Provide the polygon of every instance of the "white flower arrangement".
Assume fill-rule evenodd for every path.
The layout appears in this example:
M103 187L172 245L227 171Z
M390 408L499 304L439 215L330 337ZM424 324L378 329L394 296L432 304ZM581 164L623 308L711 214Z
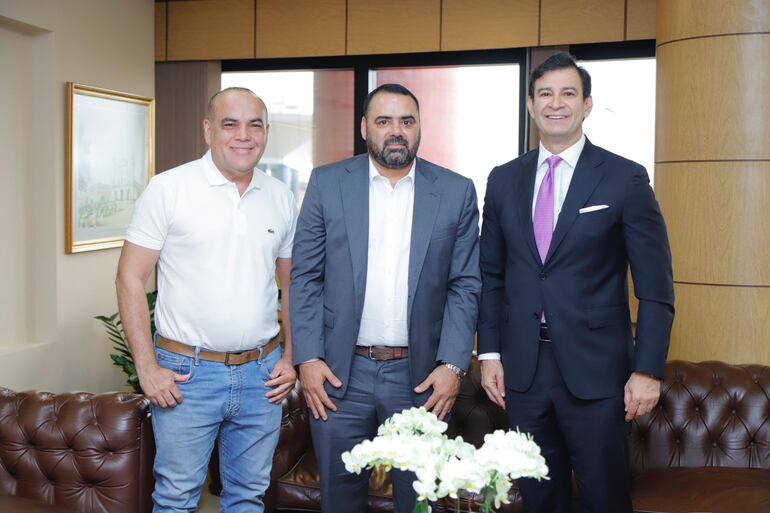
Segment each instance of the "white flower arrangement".
M462 490L483 495L484 499L481 512L491 513L503 503L508 503L508 492L511 486L511 480L523 477L547 479L548 469L537 445L529 435L518 432L498 430L485 436L484 444L478 449L461 438L450 439L444 434L448 425L440 420L422 407L409 409L394 415L379 427L377 436L372 440L365 440L357 445L351 451L341 454L348 472L360 473L362 469L380 467L413 471L417 478L413 485L418 495L418 500L413 513L430 513L429 502L446 497L456 499L456 507L459 512L458 492Z

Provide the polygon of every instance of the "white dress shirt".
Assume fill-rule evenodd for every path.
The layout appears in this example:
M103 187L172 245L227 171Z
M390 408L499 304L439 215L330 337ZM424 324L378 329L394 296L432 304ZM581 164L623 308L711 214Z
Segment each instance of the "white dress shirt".
M559 154L562 160L555 166L553 179L554 187L554 223L557 222L569 188L576 165L584 147L586 139L584 134L577 142ZM533 219L538 194L540 187L548 169L546 159L555 154L547 150L541 142L539 148L532 206L532 213ZM479 360L492 359L500 360L500 353L492 352L478 355Z
M366 346L408 346L407 314L408 292L408 275L414 199L415 163L407 174L393 186L388 179L380 175L370 158L369 163L369 229L366 290L357 345Z

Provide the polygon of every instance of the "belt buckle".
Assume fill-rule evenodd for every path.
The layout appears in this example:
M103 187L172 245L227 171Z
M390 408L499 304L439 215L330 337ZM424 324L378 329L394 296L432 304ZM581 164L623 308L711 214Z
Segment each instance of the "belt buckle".
M227 351L229 352L225 352L225 355L224 364L228 366L235 366L240 365L245 362L235 363L231 363L230 361L230 357L232 356L234 357L243 355L243 352L233 352Z
M371 346L368 346L368 356L370 360L372 360L376 361L376 360L373 355L372 350L373 346L369 345Z

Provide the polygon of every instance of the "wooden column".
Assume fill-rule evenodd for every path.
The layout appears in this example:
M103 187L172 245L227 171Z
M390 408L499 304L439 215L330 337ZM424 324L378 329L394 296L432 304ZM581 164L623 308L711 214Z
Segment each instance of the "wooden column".
M657 78L655 190L667 221L673 254L677 312L669 357L698 361L716 359L737 363L770 363L770 148L770 60L770 4L765 0L659 0L657 4Z
M161 172L184 163L201 157L208 149L204 139L202 123L206 113L209 98L221 88L221 61L202 61L200 62L176 62L156 63L155 91L156 101L156 172Z

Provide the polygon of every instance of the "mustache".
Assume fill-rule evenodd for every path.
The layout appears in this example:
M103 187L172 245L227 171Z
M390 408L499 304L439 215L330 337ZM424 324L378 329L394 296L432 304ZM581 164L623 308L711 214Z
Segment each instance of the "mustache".
M390 144L402 144L408 147L409 146L408 142L404 137L398 136L394 136L385 140L384 143L385 145Z

